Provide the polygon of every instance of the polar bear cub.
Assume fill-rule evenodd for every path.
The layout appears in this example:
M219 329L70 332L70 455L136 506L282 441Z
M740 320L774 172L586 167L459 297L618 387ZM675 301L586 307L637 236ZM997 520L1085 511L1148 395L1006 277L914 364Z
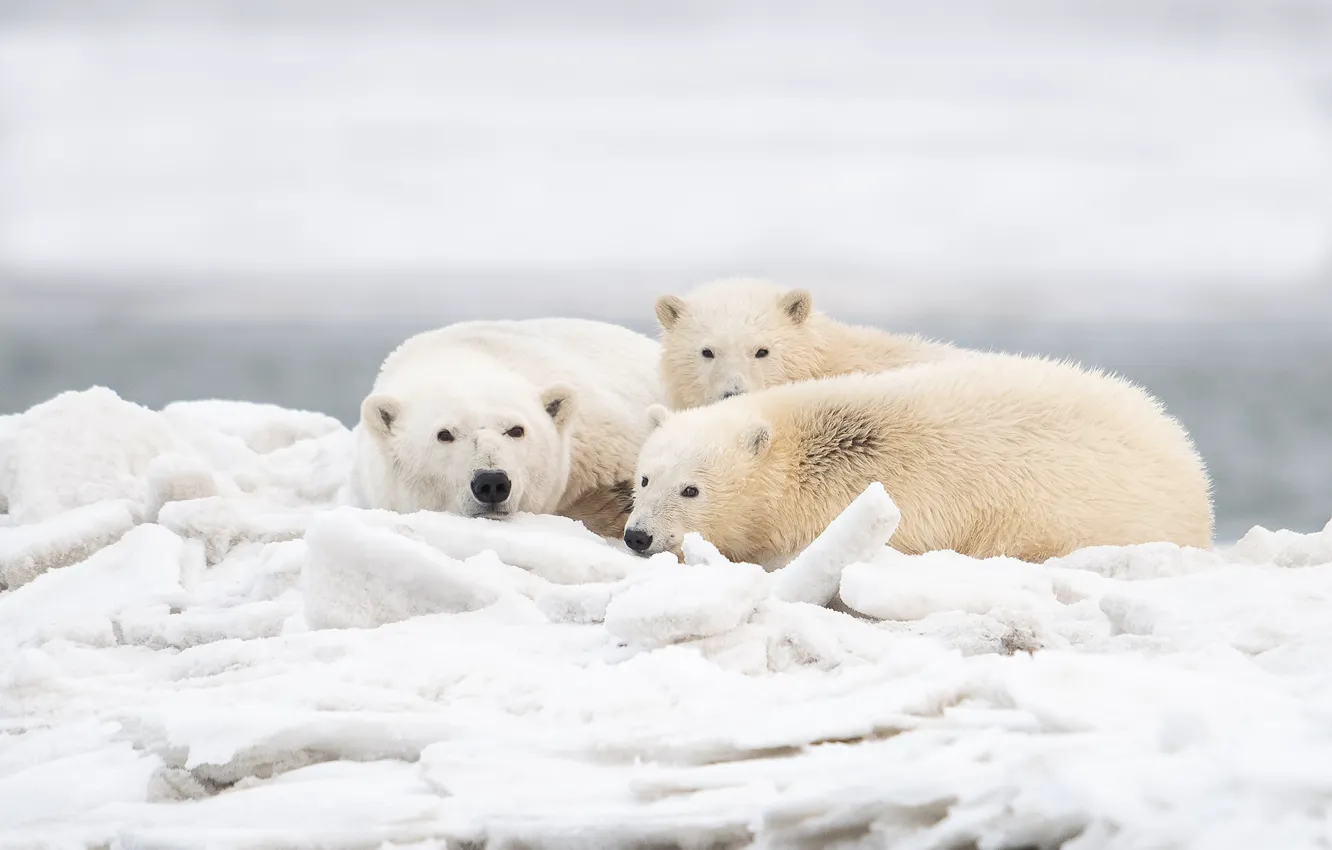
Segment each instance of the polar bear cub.
M1003 555L1037 562L1087 546L1167 541L1184 546L1211 547L1213 523L1209 478L1188 434L1153 397L1129 382L1060 361L976 352L970 357L929 363L873 375L852 375L790 384L671 415L661 406L648 410L655 429L641 450L636 473L635 503L623 539L638 553L677 552L685 532L699 532L730 559L778 567L805 547L872 482L881 482L904 516L890 544L906 554L948 549L979 558Z
M673 410L710 404L724 398L781 384L857 372L881 372L908 365L965 355L966 350L913 335L893 334L873 328L842 324L813 309L811 293L800 289L784 289L760 279L738 278L713 281L697 288L684 297L662 295L654 305L663 347L660 376Z
M648 432L647 407L663 400L657 377L660 346L652 339L618 326L586 320L553 318L531 320L465 322L411 336L385 359L370 394L362 402L350 492L355 504L407 513L427 509L476 517L501 518L517 512L554 513L580 520L596 533L619 538L631 503L631 476L637 452Z

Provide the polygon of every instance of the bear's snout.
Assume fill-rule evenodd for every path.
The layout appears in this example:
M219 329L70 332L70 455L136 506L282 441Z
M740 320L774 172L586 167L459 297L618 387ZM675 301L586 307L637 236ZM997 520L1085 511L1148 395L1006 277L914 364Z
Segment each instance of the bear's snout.
M629 528L625 530L623 537L624 541L629 548L638 553L643 553L651 546L653 539L652 535L638 528Z
M483 470L475 473L471 481L470 488L472 493L479 502L490 505L498 505L507 500L511 491L512 483L507 473L501 470Z

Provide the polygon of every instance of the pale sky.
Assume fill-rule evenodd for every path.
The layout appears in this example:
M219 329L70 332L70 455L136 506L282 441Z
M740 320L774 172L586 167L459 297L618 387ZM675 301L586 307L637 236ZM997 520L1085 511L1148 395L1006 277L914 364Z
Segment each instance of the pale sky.
M0 41L0 274L95 279L149 273L191 282L201 273L399 273L790 268L934 281L938 286L1076 286L1079 290L1223 286L1295 287L1332 277L1332 47L1326 33L1293 37L1235 21L1223 37L1189 39L1148 19L1116 27L1038 15L986 22L847 12L810 20L746 18L741 3L705 27L676 22L609 26L577 21L460 27L398 11L354 24L329 20L235 27L205 18L95 26L79 21L5 26Z

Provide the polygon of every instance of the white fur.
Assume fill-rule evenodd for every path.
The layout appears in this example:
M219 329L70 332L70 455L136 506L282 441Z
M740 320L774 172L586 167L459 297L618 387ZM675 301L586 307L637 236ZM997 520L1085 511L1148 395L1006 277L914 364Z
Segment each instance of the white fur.
M473 321L426 332L408 339L385 359L370 395L363 401L351 492L359 505L407 513L425 509L473 516L501 516L517 512L554 513L589 520L579 504L596 503L593 512L610 510L614 492L625 492L638 449L648 430L645 408L663 398L657 380L659 345L649 338L614 325L584 320L559 318L518 321ZM494 509L476 499L470 487L475 473L496 469L508 474L512 488L508 501ZM598 517L599 533L618 534L620 524ZM453 441L441 442L439 432L448 431Z
M736 278L710 282L681 297L665 294L655 303L663 347L661 374L671 407L677 410L716 402L724 397L757 391L780 384L857 372L882 372L916 363L967 355L966 350L913 335L904 335L838 322L814 309L812 296L805 290L783 288L760 279Z
M638 462L634 510L626 527L653 536L647 554L678 550L685 532L699 532L730 559L776 566L799 552L875 480L881 482L904 515L891 544L909 555L944 548L976 557L1004 555L1038 561L1083 547L1164 541L1203 548L1211 545L1213 520L1208 477L1187 433L1150 395L1125 380L1050 360L980 353L872 375L853 375L795 383L677 413L651 408L648 420L661 423L644 444Z

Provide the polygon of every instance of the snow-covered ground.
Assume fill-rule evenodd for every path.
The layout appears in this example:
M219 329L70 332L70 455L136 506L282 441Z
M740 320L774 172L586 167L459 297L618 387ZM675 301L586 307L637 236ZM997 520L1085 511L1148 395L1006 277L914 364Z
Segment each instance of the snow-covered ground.
M1316 848L1332 842L1332 532L1305 535L1258 529L1220 553L1157 545L1087 550L1040 566L943 554L906 558L884 547L899 517L883 490L872 486L796 561L776 574L724 561L704 540L690 539L688 564L636 558L558 517L525 517L507 524L438 515L403 516L336 506L352 446L344 426L322 415L233 402L181 402L153 412L97 389L61 395L0 425L0 651L0 848L45 848L736 847L1091 848Z

